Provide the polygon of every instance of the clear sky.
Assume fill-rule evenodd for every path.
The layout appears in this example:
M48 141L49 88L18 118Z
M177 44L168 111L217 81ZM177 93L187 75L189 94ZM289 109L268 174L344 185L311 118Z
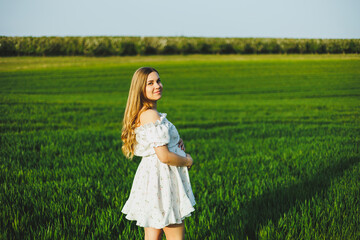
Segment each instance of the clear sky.
M0 35L11 36L165 36L232 37L263 37L286 38L360 38L360 0L215 0L113 0L0 0Z

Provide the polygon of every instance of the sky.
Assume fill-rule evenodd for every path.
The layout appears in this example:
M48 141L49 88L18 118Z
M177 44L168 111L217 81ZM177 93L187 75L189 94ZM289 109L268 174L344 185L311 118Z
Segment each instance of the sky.
M360 0L220 0L132 0L11 0L0 0L0 36L172 36L205 37L259 37L282 38L360 38Z

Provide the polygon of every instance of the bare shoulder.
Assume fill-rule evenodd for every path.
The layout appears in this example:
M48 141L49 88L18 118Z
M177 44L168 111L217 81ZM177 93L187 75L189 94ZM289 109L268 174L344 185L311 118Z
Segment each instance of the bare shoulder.
M156 121L160 119L160 115L159 114L156 110L150 109L149 109L140 114L140 124L143 125L151 122L155 123Z

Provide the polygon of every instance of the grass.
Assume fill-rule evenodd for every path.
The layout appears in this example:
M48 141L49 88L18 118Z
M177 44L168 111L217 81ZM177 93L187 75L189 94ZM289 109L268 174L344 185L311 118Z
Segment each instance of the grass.
M60 239L67 238L90 239L143 239L143 230L124 218L121 209L128 197L135 172L140 159L126 160L121 153L121 121L132 74L139 66L152 66L159 70L164 86L164 95L158 105L158 111L168 113L167 118L175 124L195 162L189 174L197 203L193 216L185 220L187 239L360 239L360 186L359 121L360 55L228 55L193 55L186 56L117 57L99 58L73 57L28 57L0 58L0 129L1 133L0 180L0 239Z

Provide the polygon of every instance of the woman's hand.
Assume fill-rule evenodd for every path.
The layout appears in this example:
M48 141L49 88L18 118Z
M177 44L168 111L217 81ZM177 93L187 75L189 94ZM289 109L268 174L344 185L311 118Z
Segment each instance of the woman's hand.
M179 142L178 143L179 148L181 148L181 150L185 151L185 147L182 139L180 138Z
M186 158L188 159L188 165L187 166L188 170L190 170L193 164L193 160L190 154L186 154Z

